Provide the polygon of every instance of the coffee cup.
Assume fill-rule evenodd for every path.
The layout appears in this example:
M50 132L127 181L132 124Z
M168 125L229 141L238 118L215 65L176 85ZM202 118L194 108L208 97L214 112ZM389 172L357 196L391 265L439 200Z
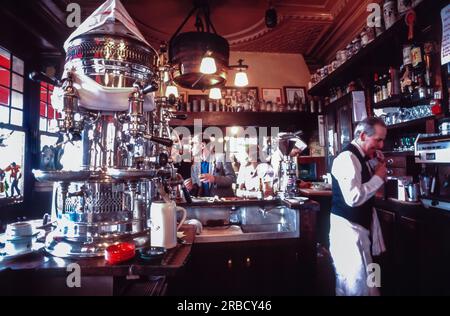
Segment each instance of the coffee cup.
M446 135L450 134L450 122L442 122L444 123L440 124L439 129L442 135Z
M3 251L8 255L14 255L26 252L31 250L33 241L33 230L31 224L26 222L17 222L8 225L5 232L5 245Z

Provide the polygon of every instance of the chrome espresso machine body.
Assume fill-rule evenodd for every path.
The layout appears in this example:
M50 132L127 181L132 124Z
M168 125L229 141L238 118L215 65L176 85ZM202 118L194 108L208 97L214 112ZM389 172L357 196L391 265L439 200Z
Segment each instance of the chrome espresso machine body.
M80 146L83 157L64 157L82 161L79 166L64 166L62 170L33 170L37 181L54 181L52 218L56 223L56 228L46 236L46 250L53 255L63 257L90 257L103 256L106 246L123 241L133 241L137 248L150 246L150 224L149 217L151 201L158 195L158 187L175 177L175 171L169 161L169 147L173 144L169 137L160 137L168 130L167 105L164 98L158 97L155 101L154 91L158 90L159 81L158 54L152 47L132 36L119 21L110 20L99 27L74 38L68 42L65 71L60 87L54 91L60 93L62 118L58 122L59 131L64 135L64 141L58 146Z

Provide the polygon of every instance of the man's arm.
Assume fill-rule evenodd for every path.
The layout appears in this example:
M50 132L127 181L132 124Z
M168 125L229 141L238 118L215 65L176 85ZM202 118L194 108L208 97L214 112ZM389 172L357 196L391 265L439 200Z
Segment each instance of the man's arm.
M223 167L223 171L224 175L215 175L215 182L218 187L231 187L232 185L236 180L236 176L231 163L229 162L221 162Z
M333 162L332 173L338 182L346 204L352 207L360 206L374 196L376 192L382 185L384 181L380 176L375 175L366 183L362 184L361 173L361 165L357 157L349 151L347 151L340 154Z

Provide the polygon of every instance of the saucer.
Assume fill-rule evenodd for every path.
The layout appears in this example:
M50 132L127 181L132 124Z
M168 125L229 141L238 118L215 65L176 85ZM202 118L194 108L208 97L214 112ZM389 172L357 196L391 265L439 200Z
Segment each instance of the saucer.
M3 261L15 259L20 257L34 253L40 250L44 247L44 243L39 243L33 242L31 248L26 250L15 253L9 254L5 252L3 252L4 248L5 247L0 247L0 262Z
M14 259L38 251L44 247L44 243L40 243L36 242L38 238L40 231L34 231L31 236L21 237L17 237L12 239L6 236L6 234L0 234L0 261ZM31 248L25 249L19 251L15 251L7 252L7 243L18 243L25 242L28 238L31 242Z

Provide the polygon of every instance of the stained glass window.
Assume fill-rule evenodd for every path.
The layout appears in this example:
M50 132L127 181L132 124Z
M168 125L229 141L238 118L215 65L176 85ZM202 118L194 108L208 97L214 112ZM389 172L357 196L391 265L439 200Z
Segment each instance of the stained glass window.
M61 113L57 111L53 108L51 100L51 96L53 92L54 87L53 85L42 82L40 86L40 130L46 132L56 132L57 128L57 119L61 117Z
M24 80L24 62L19 58L13 55L7 50L1 47L0 48L0 123L9 124L19 126L23 126L23 102Z
M24 184L24 179L23 175L24 169L25 133L24 132L10 129L0 128L0 206L7 204L20 202L23 200Z

